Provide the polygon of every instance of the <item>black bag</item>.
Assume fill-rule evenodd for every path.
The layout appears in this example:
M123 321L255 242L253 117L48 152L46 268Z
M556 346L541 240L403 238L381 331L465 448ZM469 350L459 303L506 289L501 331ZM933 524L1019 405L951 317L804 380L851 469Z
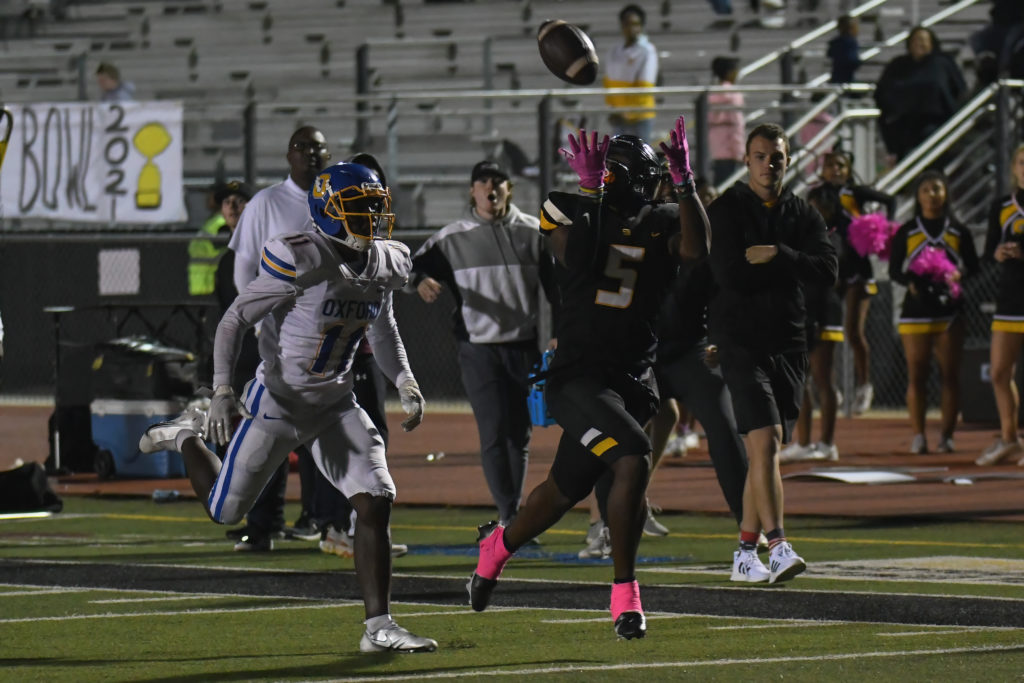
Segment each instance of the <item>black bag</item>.
M151 338L136 336L113 340L98 345L93 365L92 391L95 398L131 400L169 399L191 397L197 388L198 371L196 359L192 353L186 350L166 346Z
M57 494L50 488L44 468L39 463L31 462L11 470L0 472L0 512L5 513L44 511L60 512L64 504Z

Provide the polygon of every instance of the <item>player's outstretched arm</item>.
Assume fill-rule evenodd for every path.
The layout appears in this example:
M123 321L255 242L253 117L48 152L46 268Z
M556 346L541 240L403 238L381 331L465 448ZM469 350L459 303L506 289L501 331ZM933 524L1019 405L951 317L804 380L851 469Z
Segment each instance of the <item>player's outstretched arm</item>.
M679 246L679 255L684 260L696 260L709 253L711 240L710 225L705 210L696 193L694 175L690 166L688 144L685 127L685 117L679 116L671 133L669 144L662 142L660 146L668 161L670 175L672 179L679 208L681 235Z

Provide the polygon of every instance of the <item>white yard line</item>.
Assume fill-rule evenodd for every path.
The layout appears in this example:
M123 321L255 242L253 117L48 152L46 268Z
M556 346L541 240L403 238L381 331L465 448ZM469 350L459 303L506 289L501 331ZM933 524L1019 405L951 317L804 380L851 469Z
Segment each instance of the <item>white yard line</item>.
M670 669L700 667L755 666L801 662L821 662L883 658L916 657L933 655L976 654L1020 649L1020 644L973 647L845 653L767 658L699 660L664 662L636 662L602 665L570 665L558 667L522 668L499 670L478 669L470 671L429 673L425 671L403 676L399 675L356 677L333 679L316 679L318 683L335 682L421 680L483 677L555 675L645 669Z

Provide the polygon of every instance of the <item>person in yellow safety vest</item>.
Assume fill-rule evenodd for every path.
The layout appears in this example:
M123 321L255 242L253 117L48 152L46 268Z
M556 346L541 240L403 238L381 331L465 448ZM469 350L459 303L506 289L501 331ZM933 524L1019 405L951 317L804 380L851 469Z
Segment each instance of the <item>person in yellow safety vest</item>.
M226 245L219 245L206 237L230 232L234 227L226 218L227 214L232 213L236 225L242 208L252 195L252 191L246 183L238 181L233 181L226 183L219 183L212 189L212 199L216 212L204 223L199 232L201 236L189 242L188 278L190 295L197 296L212 294L215 290L217 269L227 249ZM236 194L241 200L241 207L237 206ZM230 206L224 206L227 199L232 199Z
M219 246L206 237L218 235L225 226L224 217L220 210L220 204L215 201L215 195L224 184L219 182L211 187L207 195L207 206L212 213L199 230L199 236L189 242L188 281L190 295L197 296L212 294L214 290L216 268L227 246Z
M624 42L609 50L603 64L604 74L603 85L607 88L630 88L655 87L658 75L658 58L657 51L644 32L646 14L639 5L629 4L618 13ZM620 111L614 111L608 116L614 135L634 135L652 144L653 125L655 116L653 94L608 94L605 98L607 105Z

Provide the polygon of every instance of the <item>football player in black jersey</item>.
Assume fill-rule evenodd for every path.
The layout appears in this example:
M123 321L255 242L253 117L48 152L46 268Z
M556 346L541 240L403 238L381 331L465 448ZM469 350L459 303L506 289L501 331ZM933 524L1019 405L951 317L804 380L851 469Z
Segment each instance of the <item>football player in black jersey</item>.
M558 346L546 381L549 410L564 431L548 478L531 492L526 504L508 528L492 523L481 527L479 561L469 586L472 607L478 611L485 610L504 564L518 548L553 525L579 501L587 496L604 473L611 472L607 503L614 572L610 606L617 636L628 639L645 636L646 626L635 575L636 554L646 514L645 493L651 467L651 445L643 426L657 409L658 399L651 370L656 345L655 326L657 314L679 262L705 255L710 237L706 216L694 189L682 116L665 149L679 204L655 201L662 175L659 160L650 146L635 136L603 137L581 131L579 138L569 135L569 149L560 150L580 178L580 194L552 192L542 207L541 224L558 262L557 275L562 304L556 331Z

